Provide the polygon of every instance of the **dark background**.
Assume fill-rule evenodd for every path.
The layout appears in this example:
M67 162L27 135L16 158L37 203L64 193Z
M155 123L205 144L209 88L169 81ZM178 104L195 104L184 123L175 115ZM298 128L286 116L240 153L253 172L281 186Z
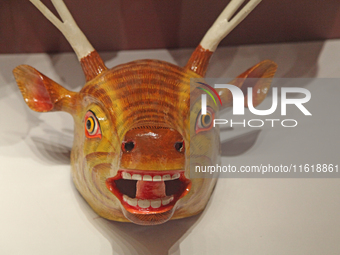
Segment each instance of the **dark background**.
M223 9L229 2L229 0L210 1L204 0L90 0L65 0L66 4L80 27L93 45L97 51L112 51L132 49L180 48L196 47L208 29ZM260 4L220 45L228 45L253 44L322 40L332 38L340 38L340 0L263 0ZM60 32L27 0L0 0L0 53L55 52L71 51L71 48ZM48 7L55 12L50 0L42 0Z

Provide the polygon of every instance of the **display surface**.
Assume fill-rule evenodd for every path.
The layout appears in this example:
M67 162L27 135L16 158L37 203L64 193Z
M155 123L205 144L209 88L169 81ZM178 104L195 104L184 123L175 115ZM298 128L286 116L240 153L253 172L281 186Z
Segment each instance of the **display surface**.
M24 102L11 72L17 65L24 64L33 66L69 90L79 91L85 81L79 63L72 53L53 55L40 54L0 55L0 107L7 110L1 112L0 141L1 176L0 183L1 218L0 247L1 254L129 254L280 254L336 254L340 252L338 237L340 233L338 212L340 195L339 179L219 179L206 209L199 215L177 220L172 220L158 226L143 226L106 220L95 213L75 188L70 175L70 155L73 139L73 118L65 112L38 113L30 110ZM217 49L207 71L207 77L232 77L248 67L250 63L256 63L263 59L271 59L279 65L276 77L339 77L339 62L340 40L323 42L246 46ZM307 153L316 158L324 141L335 141L340 136L311 124L306 131L311 132L312 139L296 136L283 135L275 130L261 130L254 146L247 151L235 156L222 157L222 165L234 160L250 164L263 157L272 159L277 164L282 164L281 152L290 151L298 145L308 142L311 146ZM114 66L138 59L150 58L163 60L183 67L192 53L192 49L172 50L126 51L100 53L107 66ZM310 87L311 93L319 104L334 110L325 117L337 116L338 107L334 107L334 100L340 92L337 87L332 90L319 89L317 95ZM238 130L221 131L222 140L242 135L251 130ZM314 115L316 108L311 110Z
M143 225L161 224L171 219L176 219L194 215L204 210L217 179L190 178L190 168L200 164L205 159L217 164L220 160L219 132L212 129L213 117L218 111L231 105L232 100L230 91L216 90L221 99L221 107L211 105L207 114L200 113L200 97L203 92L190 86L190 78L204 77L212 54L222 39L250 13L260 1L256 0L250 1L233 17L235 13L244 1L234 1L229 4L204 37L184 68L159 60L138 60L108 69L100 57L77 26L62 0L52 1L63 21L58 20L39 0L30 1L64 34L77 54L86 77L86 83L79 93L69 91L30 66L22 65L14 69L13 73L26 103L31 109L39 112L62 111L69 113L73 116L75 124L74 142L71 157L73 180L78 190L94 210L102 217L118 221L129 221ZM242 88L253 87L253 101L255 106L263 101L271 84L265 78L272 78L276 70L276 64L266 59L240 75L230 83ZM264 78L252 83L244 81L248 78ZM197 119L197 125L190 125L191 117ZM190 152L190 146L195 147Z

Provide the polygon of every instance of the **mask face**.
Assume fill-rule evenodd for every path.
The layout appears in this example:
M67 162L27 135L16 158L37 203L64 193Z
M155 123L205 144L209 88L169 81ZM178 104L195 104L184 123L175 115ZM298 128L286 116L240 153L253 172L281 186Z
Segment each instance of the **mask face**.
M220 151L219 130L212 125L214 117L222 109L208 100L206 114L201 114L201 91L189 83L191 78L203 78L211 52L199 46L193 54L187 65L183 68L159 60L139 60L107 69L95 50L80 58L87 82L79 93L69 91L31 67L23 65L16 68L14 74L19 87L28 106L35 111L44 112L55 110L66 111L73 116L75 125L74 140L71 156L73 180L80 193L94 210L102 217L117 221L128 221L144 225L160 224L169 220L192 216L202 211L210 198L216 179L190 178L190 168L200 165L214 165L219 163ZM234 86L242 87L246 78L272 78L277 67L272 61L263 61L242 74L234 82ZM261 83L261 79L255 84L245 85L255 87L254 91L267 91L259 95L252 95L256 102L260 103L265 96L270 84ZM224 106L228 106L231 102L230 92L218 91Z
M167 221L172 217L179 218L195 214L202 210L209 198L215 180L190 180L189 174L190 108L190 78L199 75L164 62L146 60L132 62L112 69L101 76L89 82L80 92L78 98L79 111L75 117L76 137L72 154L73 174L75 183L79 191L98 214L109 219L123 221L127 220L140 224L157 224ZM213 151L213 155L218 155L217 151ZM217 139L219 134L213 134Z

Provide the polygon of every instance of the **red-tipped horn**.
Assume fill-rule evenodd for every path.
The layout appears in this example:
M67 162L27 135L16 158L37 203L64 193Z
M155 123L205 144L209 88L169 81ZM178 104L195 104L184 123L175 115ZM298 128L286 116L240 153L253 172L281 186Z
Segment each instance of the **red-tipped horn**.
M84 72L87 81L91 80L99 74L108 69L107 68L98 54L87 39L74 20L72 16L67 8L65 4L62 0L51 0L62 20L62 21L55 16L40 0L30 0L50 22L60 30L63 34L74 50L80 62Z
M227 36L261 1L262 0L250 0L232 19L232 17L245 0L232 0L229 4L223 11L205 35L199 45L195 50L189 60L185 68L190 70L204 77L207 69L210 58L213 53L216 49L221 40Z

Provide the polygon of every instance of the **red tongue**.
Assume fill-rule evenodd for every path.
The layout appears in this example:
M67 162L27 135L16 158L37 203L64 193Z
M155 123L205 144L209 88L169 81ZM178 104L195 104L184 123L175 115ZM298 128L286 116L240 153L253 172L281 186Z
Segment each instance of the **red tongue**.
M166 196L165 189L165 185L164 181L158 181L154 182L150 181L137 181L137 186L136 184L137 189L136 194L136 198L143 199L154 199L164 197Z

